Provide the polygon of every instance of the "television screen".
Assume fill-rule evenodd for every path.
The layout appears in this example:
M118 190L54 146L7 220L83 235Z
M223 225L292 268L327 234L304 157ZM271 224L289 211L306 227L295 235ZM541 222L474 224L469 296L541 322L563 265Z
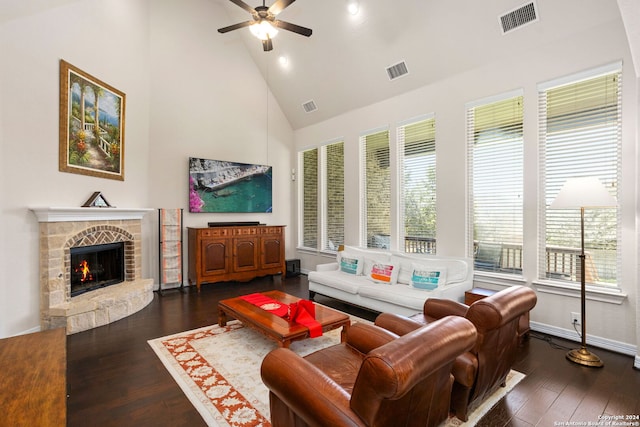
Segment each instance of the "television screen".
M263 165L239 163L227 161L204 159L189 157L189 212L218 213L241 213L272 212L272 167Z

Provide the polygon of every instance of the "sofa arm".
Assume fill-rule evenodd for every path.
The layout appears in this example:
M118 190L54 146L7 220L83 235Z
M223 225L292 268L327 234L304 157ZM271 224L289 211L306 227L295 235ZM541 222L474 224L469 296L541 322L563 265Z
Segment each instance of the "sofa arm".
M425 325L424 324L411 319L407 317L392 313L382 313L375 318L375 325L392 332L400 336L404 335Z
M346 343L361 353L366 355L372 350L381 346L398 338L398 335L387 329L373 325L362 323L355 323L348 328L346 338Z
M434 298L430 298L425 301L423 308L423 313L425 317L431 321L437 319L439 319L451 315L465 317L468 310L469 306L456 301L446 299Z
M280 411L288 411L308 425L357 426L364 426L361 420L350 408L350 395L330 378L312 364L288 349L279 348L270 352L264 359L261 366L261 378L270 391L270 399L278 398L281 402L271 402L270 406ZM285 419L289 416L281 413L271 413L272 424L277 427L279 419Z
M338 263L336 262L331 262L333 263L318 264L315 271L334 271L338 270Z

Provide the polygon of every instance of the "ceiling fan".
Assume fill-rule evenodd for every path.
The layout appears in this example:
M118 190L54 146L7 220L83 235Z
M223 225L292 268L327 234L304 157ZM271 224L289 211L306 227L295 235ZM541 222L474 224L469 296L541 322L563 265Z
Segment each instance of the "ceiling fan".
M224 33L241 28L248 27L255 36L262 40L263 48L264 52L273 50L272 38L277 32L277 27L286 30L308 37L312 35L312 30L298 25L276 19L276 16L296 0L278 0L269 7L265 7L265 0L262 5L252 8L241 0L229 0L250 13L254 19L218 29L218 33Z

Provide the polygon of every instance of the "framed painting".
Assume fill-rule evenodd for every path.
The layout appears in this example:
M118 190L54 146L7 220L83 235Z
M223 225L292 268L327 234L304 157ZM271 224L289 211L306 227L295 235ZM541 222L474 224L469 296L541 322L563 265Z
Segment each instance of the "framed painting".
M102 81L61 59L60 66L60 116L59 171L124 181L124 156L125 94Z

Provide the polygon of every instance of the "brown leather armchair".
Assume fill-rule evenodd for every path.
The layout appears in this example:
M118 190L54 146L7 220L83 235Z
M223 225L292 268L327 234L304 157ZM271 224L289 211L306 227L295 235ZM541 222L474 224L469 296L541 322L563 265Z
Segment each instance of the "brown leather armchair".
M423 313L408 318L390 313L380 314L374 323L397 334L403 335L445 316L455 315L467 318L475 325L478 333L477 341L473 348L457 358L452 371L455 379L451 401L451 409L460 420L467 421L469 412L474 409L500 386L505 386L506 378L511 369L518 350L518 327L520 317L531 310L535 306L537 299L535 291L523 286L513 286L486 298L479 300L468 306L455 301L431 298L425 301Z
M476 341L476 332L472 323L460 317L450 316L400 337L374 325L356 323L349 328L345 342L318 351L303 358L284 348L273 350L264 359L261 368L262 381L269 388L271 422L274 427L289 426L363 426L394 427L399 425L410 426L436 426L448 417L450 396L453 380L451 369L455 358L472 347Z

